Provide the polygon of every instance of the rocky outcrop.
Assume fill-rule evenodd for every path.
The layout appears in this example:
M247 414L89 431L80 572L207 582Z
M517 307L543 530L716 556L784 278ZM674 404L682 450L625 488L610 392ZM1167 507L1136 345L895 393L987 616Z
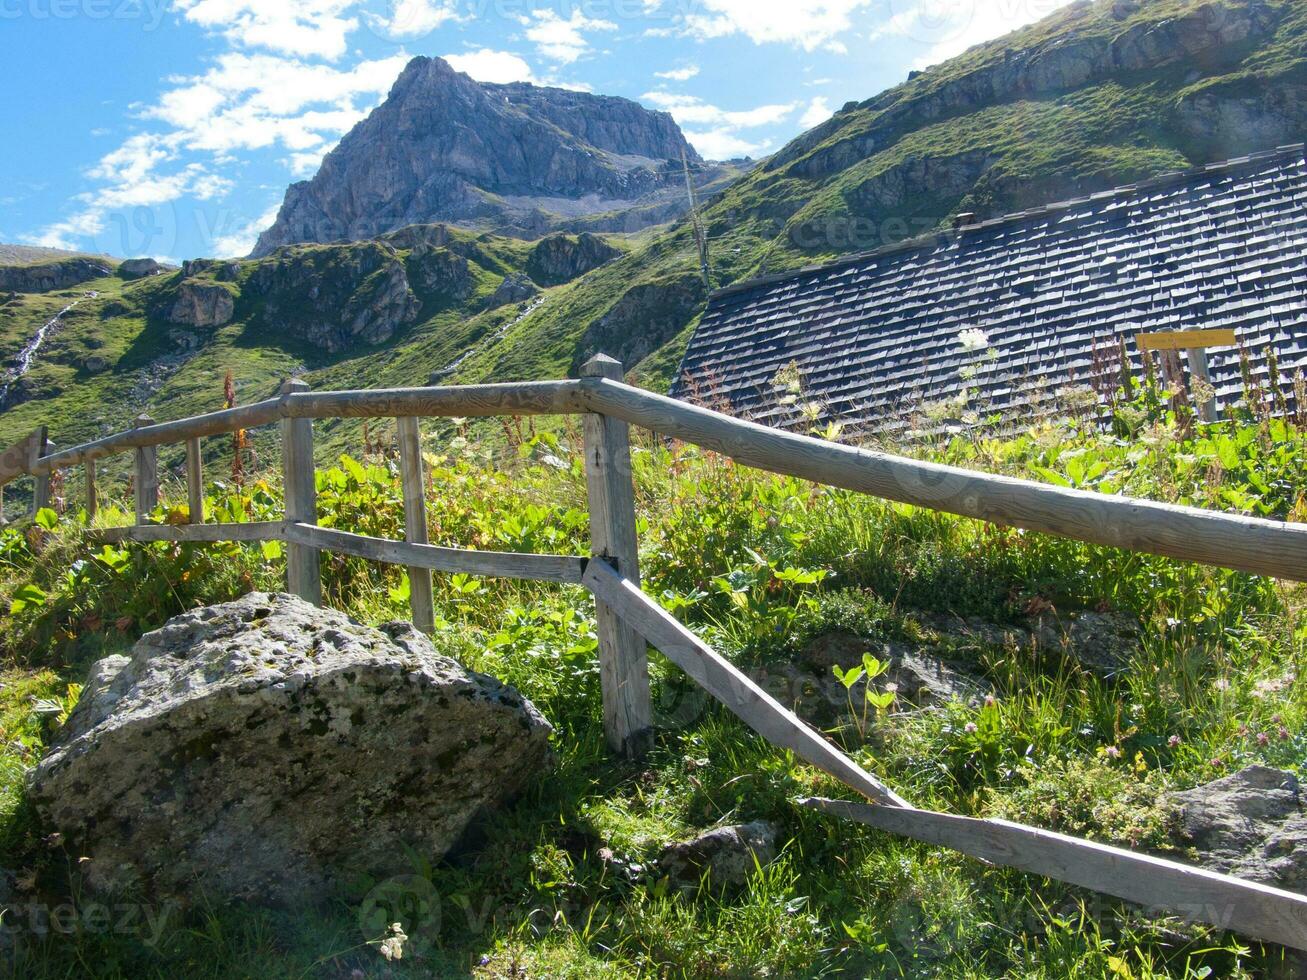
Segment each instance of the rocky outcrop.
M1307 819L1298 779L1291 773L1257 765L1194 789L1172 795L1170 802L1178 809L1181 843L1196 849L1203 865L1209 869L1295 891L1307 891Z
M222 898L275 903L318 903L349 879L411 874L413 854L435 861L455 847L478 814L508 801L549 760L548 725L531 704L511 689L439 655L431 641L403 623L374 630L286 595L254 594L232 603L189 612L142 638L130 654L100 661L55 745L31 775L29 796L48 832L60 832L83 860L80 866L93 890L139 887L149 896L186 898L200 891Z
M412 285L429 293L434 293L459 301L467 299L476 290L476 282L467 258L446 247L421 244L412 248L406 263L409 279Z
M222 326L230 322L234 314L235 300L233 292L222 284L185 279L177 288L172 304L167 313L167 319L172 324L207 329Z
M572 367L573 374L579 372L580 366L596 354L605 353L631 367L675 337L700 313L706 298L704 283L698 274L689 273L633 286L600 318L591 324L582 337Z
M778 831L772 823L756 821L748 824L717 828L689 841L672 844L663 850L656 861L658 870L682 887L697 888L702 881L713 892L733 891L744 887L758 867L765 867L776 858Z
M847 722L851 706L860 713L868 683L860 679L850 690L833 674L836 666L843 670L860 666L867 652L889 665L887 671L873 682L875 691L895 690L897 709L934 708L955 701L977 705L992 690L987 683L960 664L941 658L929 650L904 643L869 640L841 630L815 638L794 661L770 663L750 670L750 675L766 692L809 722L822 728Z
M258 257L290 243L370 239L407 225L442 221L535 234L541 223L618 210L652 196L685 196L675 173L684 152L693 163L701 162L670 117L626 100L521 84L505 86L480 84L439 59L415 58L399 77L385 102L341 141L312 180L291 186L275 224L260 237L254 253Z
M163 266L152 258L139 258L126 260L119 265L117 271L120 278L127 280L143 278L160 274L165 271Z
M1133 11L1122 9L1125 28L1115 33L1089 23L1050 33L1048 40L1017 50L1002 50L1003 41L991 42L993 55L971 71L930 72L857 107L877 114L868 127L852 127L845 138L831 140L847 123L839 117L793 142L768 162L770 171L792 166L796 174L811 179L824 179L893 144L904 133L953 116L973 113L988 107L1077 89L1121 75L1186 63L1216 73L1229 59L1238 57L1240 44L1269 36L1278 23L1279 11L1261 0L1217 0L1196 6L1181 15L1157 19L1145 4ZM1078 16L1094 16L1093 5L1085 4Z
M260 302L253 322L261 329L294 337L334 354L364 346L389 342L401 329L417 321L421 305L411 287L406 267L393 247L379 242L287 250L259 264L246 282L245 292Z
M11 266L0 266L0 292L41 293L72 288L87 282L112 275L114 270L106 261L89 258L72 258L64 260L31 265Z
M533 280L543 286L554 286L569 282L620 256L622 252L594 234L583 233L578 236L556 235L545 238L532 250L526 265L526 270Z
M980 619L943 614L925 614L921 619L948 645L959 648L1019 648L1059 654L1093 672L1104 675L1116 674L1125 668L1140 648L1142 628L1138 618L1122 612L1085 610L1062 613L1049 609L1029 616L1024 623L1001 625Z
M521 274L512 274L505 277L501 283L486 301L485 309L494 309L507 305L526 302L538 294L540 290L528 276Z

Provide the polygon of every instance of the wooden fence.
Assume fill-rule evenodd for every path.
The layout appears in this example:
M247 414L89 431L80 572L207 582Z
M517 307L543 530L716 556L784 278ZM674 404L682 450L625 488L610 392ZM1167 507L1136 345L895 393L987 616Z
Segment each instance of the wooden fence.
M277 540L286 544L288 591L316 604L321 604L320 556L324 550L407 567L415 626L434 629L432 571L582 585L596 598L605 733L612 750L633 757L645 751L654 730L646 647L652 645L761 736L845 783L875 805L812 799L804 804L905 837L948 846L997 865L1014 867L1293 948L1307 949L1307 897L1170 861L1002 821L982 820L918 810L717 654L641 589L629 442L630 424L716 451L747 465L935 510L1090 542L1301 582L1307 580L1307 527L1064 488L909 460L774 430L627 386L617 362L601 355L585 365L579 380L516 384L313 393L302 381L287 381L277 399L161 425L143 416L132 430L52 453L43 428L0 456L0 487L22 476L35 477L34 506L48 505L51 474L75 466L86 466L87 512L96 513L96 461L115 454L134 454L135 525L94 532L107 540L200 542ZM593 554L585 556L493 553L431 546L427 534L419 419L481 416L582 415ZM407 540L378 539L317 526L312 422L329 418L392 418L397 420ZM205 524L200 438L276 423L280 425L286 502L283 522ZM185 442L190 524L152 525L159 490L157 447Z

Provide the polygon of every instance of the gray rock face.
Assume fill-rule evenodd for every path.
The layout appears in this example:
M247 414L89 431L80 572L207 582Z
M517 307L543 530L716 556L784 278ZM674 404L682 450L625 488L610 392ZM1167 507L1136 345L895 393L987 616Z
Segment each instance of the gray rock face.
M529 277L521 274L513 274L505 277L501 283L486 301L486 309L495 309L509 304L527 302L541 291Z
M1255 766L1188 791L1171 795L1171 802L1178 808L1183 842L1198 851L1204 867L1291 890L1307 891L1307 819L1297 778L1292 773Z
M160 274L165 270L157 261L151 258L128 259L118 266L118 275L124 279L136 279Z
M590 325L583 336L571 371L577 374L582 364L597 353L606 353L631 367L678 335L702 310L706 297L703 281L698 274L688 274L633 286L601 317Z
M545 238L533 250L528 259L526 270L533 280L543 286L553 286L569 282L620 256L621 252L593 234L583 233L579 236L555 235Z
M406 265L410 282L430 292L436 292L460 301L469 297L475 290L476 283L468 262L467 258L447 248L419 244L411 251Z
M999 625L980 619L938 614L923 617L923 621L952 643L963 646L973 644L990 647L1036 648L1059 653L1096 673L1108 675L1117 673L1126 667L1141 642L1141 626L1137 619L1125 613L1085 610L1061 614L1049 612L1030 617L1026 625Z
M682 152L694 163L701 162L669 115L650 111L627 100L521 84L507 86L479 84L439 59L415 58L399 77L385 102L341 141L312 180L291 186L275 224L261 236L253 255L262 256L287 243L369 239L408 225L443 221L535 234L541 223L616 210L651 197L685 195L675 185Z
M1238 45L1270 36L1284 11L1258 0L1213 0L1176 17L1151 17L1148 5L1118 4L1114 15L1125 27L1117 34L1071 30L966 73L948 75L937 81L933 72L926 72L911 83L859 104L856 108L878 112L874 127L841 140L830 140L844 124L838 116L801 137L766 162L767 169L776 171L798 162L797 173L811 179L825 179L892 143L897 135L960 114L973 113L983 108L1072 90L1100 82L1120 73L1141 72L1178 64L1195 64L1218 76L1225 59L1238 57ZM915 193L930 193L934 188L926 184L915 188Z
M29 795L46 827L61 832L87 861L82 866L91 888L143 887L150 896L186 897L201 888L218 896L271 903L320 902L353 874L387 875L412 873L405 845L434 860L450 851L482 810L503 804L548 763L550 726L519 693L439 655L429 640L402 623L375 630L285 595L253 594L233 603L192 611L141 639L130 654L100 661L56 744L32 774Z
M889 664L889 670L874 682L877 692L894 685L899 709L936 707L954 701L977 703L992 690L984 681L957 665L902 643L875 642L841 631L818 638L804 651L798 662L769 664L750 671L750 675L768 693L809 723L824 727L848 722L851 702L859 713L864 702L867 683L864 678L848 690L834 675L833 666L847 669L860 665L866 652Z
M272 260L260 263L245 287L263 303L255 318L256 325L270 332L283 332L336 354L362 345L388 342L400 329L417 321L421 305L411 288L406 267L392 246L378 242L310 249L287 249ZM418 258L415 268L436 275L435 267Z
M232 293L223 285L186 280L178 286L173 303L167 314L168 321L173 324L203 328L212 328L224 325L230 322L234 314L235 305Z
M70 288L86 282L112 275L113 271L108 262L87 258L75 258L33 265L15 266L0 266L0 292L41 293Z
M706 874L709 888L715 891L737 890L747 884L748 878L759 866L764 867L776 858L778 832L774 825L763 820L747 824L717 828L689 841L670 845L662 851L658 859L659 870L683 886L697 887Z

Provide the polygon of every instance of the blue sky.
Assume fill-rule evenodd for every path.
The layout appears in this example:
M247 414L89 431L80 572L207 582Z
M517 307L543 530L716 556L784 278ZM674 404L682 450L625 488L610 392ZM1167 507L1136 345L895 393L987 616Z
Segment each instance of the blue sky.
M165 258L244 255L271 220L289 182L312 176L322 158L349 128L380 102L407 60L416 55L440 56L485 82L523 80L624 96L672 113L705 157L763 156L827 117L845 101L867 99L919 69L1046 15L1067 0L0 0L0 85L6 94L0 127L0 241Z

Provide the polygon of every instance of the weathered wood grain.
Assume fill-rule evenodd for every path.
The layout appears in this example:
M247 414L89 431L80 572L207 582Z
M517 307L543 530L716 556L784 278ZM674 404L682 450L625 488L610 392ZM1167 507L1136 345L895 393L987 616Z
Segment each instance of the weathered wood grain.
M635 584L621 576L602 560L592 560L587 567L583 582L592 592L638 630L654 646L757 733L775 745L786 749L871 799L895 807L910 808L910 804L832 745L676 620Z
M97 465L94 460L88 460L85 464L85 478L86 508L88 521L93 521L98 513Z
M128 540L139 542L190 542L201 543L236 542L256 542L280 540L284 537L283 521L232 524L176 525L152 525L94 529L87 532L90 538L112 543Z
M621 420L588 413L583 422L592 556L605 561L639 587L638 544L628 425ZM609 745L614 751L632 758L645 754L651 743L653 720L645 638L601 599L596 605L596 628L599 644L604 725ZM622 380L621 364L601 354L583 365L582 376Z
M720 452L746 465L953 514L1094 543L1298 581L1307 581L1307 525L1278 522L1065 488L923 462L850 447L780 431L602 379L584 379L586 402L593 411L611 414L639 426Z
M316 481L313 442L312 419L286 417L281 420L281 431L286 517L288 523L312 525L317 523ZM294 542L287 546L287 580L289 592L315 605L322 605L320 551L310 545ZM309 390L307 383L289 379L282 387L283 398Z
M839 801L815 799L802 801L806 805L901 836L951 848L996 865L1013 868L1098 891L1156 910L1164 910L1194 922L1203 922L1296 949L1307 949L1307 896L1143 854L1004 821L987 820Z
M1231 347L1237 344L1235 332L1229 329L1207 329L1203 330L1169 331L1136 334L1136 344L1139 350L1162 351L1175 351L1219 347Z
M186 440L186 474L188 497L188 509L190 522L197 525L205 523L204 502L203 464L199 436ZM94 466L93 462L88 465Z
M587 560L580 557L472 551L386 540L316 526L288 523L285 529L285 539L296 544L377 561L450 573L464 573L482 577L493 577L575 584L580 584Z
M32 508L33 514L40 510L48 508L51 502L51 485L50 476L53 470L44 469L41 464L43 459L50 455L51 449L47 427L42 426L35 432L30 447L29 471L35 475L35 481Z
M7 449L0 457L0 487L28 474L35 458L39 455L32 450L43 430L37 430Z
M419 419L410 416L398 418L398 437L401 462L401 475L404 504L406 541L411 545L429 545L426 508L424 464L422 458ZM431 570L420 566L408 566L407 570L410 586L410 604L415 627L431 635L435 630L434 595Z
M153 445L140 445L135 448L134 479L135 511L137 525L147 525L150 521L151 515L158 503L159 489L157 450ZM155 421L147 415L140 415L136 420L137 427L148 427Z
M281 418L281 400L275 399L186 419L142 426L54 453L42 462L41 469L46 472L79 464L91 459L99 459L130 451L140 446L155 446L209 436L234 432L238 429L251 429L274 422Z
M482 417L500 415L524 415L579 414L579 383L575 381L546 381L540 382L483 385L325 392L306 394L297 393L285 400L285 411L292 418L409 417Z

